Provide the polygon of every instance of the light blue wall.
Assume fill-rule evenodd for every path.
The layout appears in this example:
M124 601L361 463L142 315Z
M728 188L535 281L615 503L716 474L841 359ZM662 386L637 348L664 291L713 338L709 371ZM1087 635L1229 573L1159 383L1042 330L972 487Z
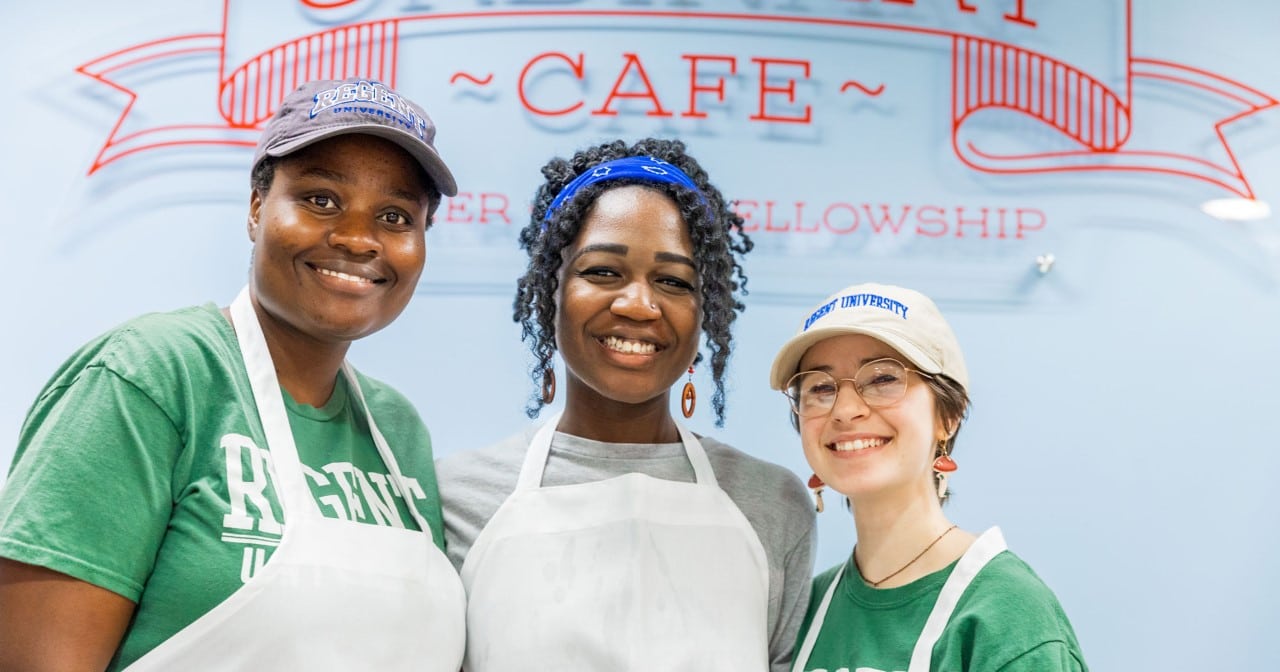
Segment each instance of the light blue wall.
M546 9L723 10L757 15L822 16L971 32L1057 55L1121 90L1127 87L1123 2L1025 0L1035 31L1000 20L1016 1L972 0L977 17L960 16L949 3L739 2L487 2L356 2L333 22L457 9L480 16L404 27L398 84L426 105L442 129L439 144L474 207L482 192L506 195L515 224L441 222L429 235L428 269L417 297L398 323L353 348L356 365L397 385L422 408L440 454L486 444L523 426L529 361L509 314L512 282L522 265L513 238L545 158L610 136L681 135L730 197L757 201L834 203L977 209L1036 209L1047 223L1019 240L969 228L965 237L873 234L867 221L845 236L762 231L748 265L752 291L738 326L726 427L717 430L701 409L693 426L808 476L781 397L766 385L767 364L808 307L845 284L871 279L915 286L938 298L966 349L976 405L959 441L951 516L969 530L996 525L1060 596L1095 670L1277 669L1277 527L1268 512L1280 463L1274 418L1280 413L1280 218L1224 223L1199 212L1199 203L1232 193L1203 179L1120 169L1002 175L966 166L952 142L952 42L934 34L832 25L801 28L707 17L694 21L633 17L599 25L579 19L485 18L486 12ZM0 185L9 299L0 344L11 358L0 394L0 463L8 464L24 412L46 379L76 345L132 315L210 300L226 304L244 281L250 249L244 227L250 150L236 147L184 147L137 152L86 176L129 97L75 70L113 51L168 37L222 31L222 1L114 3L54 0L0 5L0 59L9 77L0 118ZM1233 156L1256 197L1280 207L1280 108L1265 109L1221 128L1232 154L1217 141L1213 123L1239 112L1242 101L1148 77L1133 83L1132 144L1090 161L1119 166L1127 149L1200 157L1204 175L1223 175ZM1261 0L1134 0L1131 20L1133 57L1179 63L1280 98L1280 4ZM522 108L515 85L523 63L549 49L586 54L587 83L549 72L533 90L543 105L585 89L596 106L618 75L623 51L640 54L658 91L677 113L688 105L686 53L734 54L739 62L728 100L703 121L642 115L539 117ZM218 53L197 50L118 68L112 74L140 94L122 133L216 117ZM230 64L325 25L294 2L248 3L231 1L225 42ZM751 123L757 77L751 57L809 60L814 72L796 91L814 110L810 124ZM1020 152L1079 148L1024 116L989 111L972 119L960 135L988 151ZM820 517L819 568L841 561L853 543L851 520L834 505ZM460 71L496 75L490 87L449 82ZM878 96L837 91L847 78L886 89ZM1057 260L1049 274L1038 273L1034 258L1051 252Z

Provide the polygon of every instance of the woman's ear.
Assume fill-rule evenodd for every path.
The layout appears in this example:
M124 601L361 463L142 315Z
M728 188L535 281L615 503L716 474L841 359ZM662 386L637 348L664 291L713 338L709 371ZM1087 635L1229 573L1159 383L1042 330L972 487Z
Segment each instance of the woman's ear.
M937 430L935 433L935 439L937 443L942 443L952 438L955 434L956 430L954 426L950 426L946 423L940 420L937 424Z
M250 240L256 243L256 238L259 226L259 219L262 203L262 198L257 189L252 189L247 219L247 232Z

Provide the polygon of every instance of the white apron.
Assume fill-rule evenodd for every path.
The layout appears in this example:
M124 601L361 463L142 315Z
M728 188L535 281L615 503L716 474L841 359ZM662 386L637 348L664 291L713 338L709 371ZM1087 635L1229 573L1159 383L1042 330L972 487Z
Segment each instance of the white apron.
M541 484L559 414L541 427L529 447L516 488L478 536L460 571L468 593L466 671L471 672L507 672L523 670L626 672L733 670L743 672L768 670L768 565L762 544L748 520L720 487L701 444L685 427L677 425L697 482L683 483L632 473L596 482L546 488Z
M465 600L460 581L443 553L432 542L430 528L409 497L404 498L421 532L324 518L306 484L273 365L246 286L231 306L231 314L269 448L271 476L284 513L285 526L280 544L265 566L227 599L129 666L128 671L271 670L420 670L457 672L463 655ZM354 371L344 362L342 371L364 410L377 449L401 493L408 492L396 461L370 414Z
M998 527L992 527L983 533L963 555L944 584L922 631L914 646L907 672L929 672L933 647L939 639L959 600L974 578L992 558L1008 548ZM827 590L815 614L800 650L795 654L792 672L803 672L822 628L829 605L840 581L849 571L849 561L845 565Z

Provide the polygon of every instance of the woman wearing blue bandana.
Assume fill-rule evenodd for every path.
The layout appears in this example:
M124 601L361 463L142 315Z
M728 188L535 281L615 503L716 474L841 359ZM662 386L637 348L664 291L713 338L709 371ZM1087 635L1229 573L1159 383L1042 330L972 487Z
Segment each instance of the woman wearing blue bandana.
M469 596L466 671L527 670L786 670L808 595L814 520L803 486L792 473L707 437L694 436L671 412L677 395L685 418L694 414L698 395L684 380L694 366L707 362L716 388L710 404L720 424L724 411L723 378L745 278L738 258L752 247L735 215L681 142L650 139L628 146L620 140L549 161L521 242L531 261L518 285L514 314L536 358L531 416L563 393L564 411L494 446L451 456L438 462L449 556L460 569ZM557 351L564 363L564 376L557 386L552 360Z

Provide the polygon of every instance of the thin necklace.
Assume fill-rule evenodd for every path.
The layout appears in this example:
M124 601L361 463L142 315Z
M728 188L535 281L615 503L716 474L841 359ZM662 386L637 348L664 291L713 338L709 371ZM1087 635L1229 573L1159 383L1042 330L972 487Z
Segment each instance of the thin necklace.
M856 569L863 580L873 587L877 588L882 584L896 576L905 570L922 557L935 545L952 530L956 529L957 525L953 524L939 535L931 542L918 554L903 566L889 575L878 581L869 581L862 572L858 564L856 557L856 546L855 544L854 552L851 556Z

